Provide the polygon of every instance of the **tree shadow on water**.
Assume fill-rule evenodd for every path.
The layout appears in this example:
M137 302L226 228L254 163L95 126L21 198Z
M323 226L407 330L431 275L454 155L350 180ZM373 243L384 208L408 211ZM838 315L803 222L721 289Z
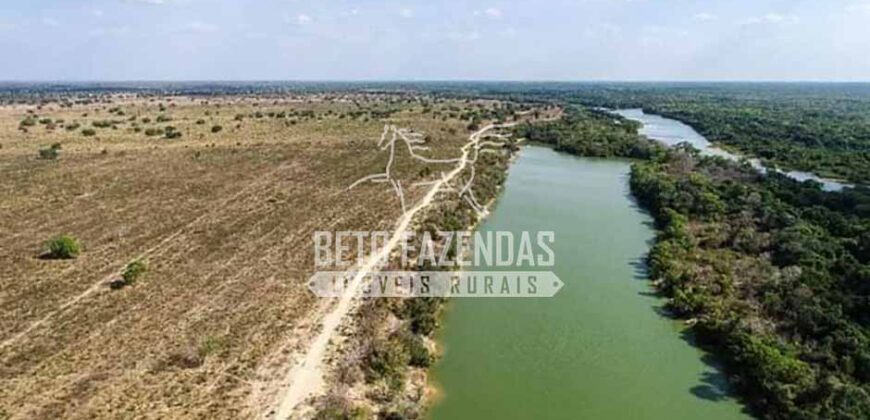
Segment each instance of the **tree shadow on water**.
M734 390L728 380L724 367L714 355L706 352L699 343L697 337L688 329L681 333L681 339L694 347L699 348L705 351L701 358L701 360L706 367L705 371L701 373L699 380L699 384L690 388L689 392L696 397L706 401L715 402L735 401L741 405L741 413L753 417L751 410L744 400L735 394Z
M721 373L714 371L707 371L702 373L699 384L690 388L690 392L697 397L706 400L716 402L725 401L731 398L730 390L726 380Z
M690 327L682 329L680 333L680 338L694 348L701 349L705 353L700 357L705 367L698 380L698 384L690 387L688 391L697 398L707 401L714 402L735 401L742 405L741 413L750 416L754 416L750 408L743 399L735 394L722 365L713 354L707 352L711 349L699 342L698 338ZM663 295L651 286L649 289L638 292L641 296L658 298L652 308L659 316L676 321L680 319L676 314L667 309ZM650 281L646 255L628 260L628 265L632 268L634 279L644 281Z
M664 299L662 294L655 289L650 281L647 263L647 255L642 256L629 260L628 264L632 269L633 273L632 277L636 280L647 283L647 289L639 291L638 295L648 298L654 298L651 308L660 316L670 319L676 319L675 315L666 308Z
M633 272L632 275L635 280L649 281L649 271L646 262L646 256L640 257L630 260L628 264L632 267Z

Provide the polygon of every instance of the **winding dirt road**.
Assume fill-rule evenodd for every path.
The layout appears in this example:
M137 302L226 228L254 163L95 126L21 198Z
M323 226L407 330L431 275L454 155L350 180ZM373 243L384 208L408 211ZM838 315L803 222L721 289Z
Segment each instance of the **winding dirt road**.
M303 355L285 377L282 383L290 385L279 397L277 409L274 413L274 419L288 419L307 398L324 394L324 360L328 345L335 336L342 321L354 308L354 299L363 286L365 276L374 270L378 262L386 259L399 242L417 214L432 203L440 189L457 177L467 167L470 151L489 130L512 127L517 123L489 124L470 135L469 142L462 147L462 154L458 160L458 166L434 183L423 199L399 218L394 232L387 244L377 253L369 256L356 271L355 275L348 287L349 292L342 296L333 309L324 316L321 322L322 327Z

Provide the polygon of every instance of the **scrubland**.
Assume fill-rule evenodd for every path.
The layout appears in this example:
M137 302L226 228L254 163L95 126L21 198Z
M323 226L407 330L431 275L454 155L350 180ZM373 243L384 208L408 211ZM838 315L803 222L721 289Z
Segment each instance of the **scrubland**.
M383 171L389 155L376 146L386 123L424 133L429 157L456 157L472 126L487 120L512 118L510 108L494 101L462 101L401 94L334 94L189 97L133 94L73 95L45 100L12 101L0 106L0 295L0 418L239 418L259 416L281 389L275 381L318 327L317 319L327 303L312 296L303 285L314 269L312 233L319 230L390 230L403 210L390 184L367 184L347 189L358 178ZM399 155L392 172L403 180L405 200L412 203L424 195L426 186L413 187L414 182L435 179L441 168ZM80 243L79 256L68 259L45 258L45 242L64 233ZM132 261L142 261L148 266L134 284L112 287Z

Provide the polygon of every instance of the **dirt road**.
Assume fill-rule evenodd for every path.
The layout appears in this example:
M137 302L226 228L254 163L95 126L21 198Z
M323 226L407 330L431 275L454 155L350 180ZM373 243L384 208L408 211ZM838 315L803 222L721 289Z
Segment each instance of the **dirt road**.
M324 394L324 366L323 362L329 342L336 336L340 324L355 306L355 297L363 285L363 278L371 272L380 261L386 258L399 242L417 214L432 203L440 189L457 177L467 167L470 151L489 130L511 127L516 123L506 124L490 124L475 132L469 138L469 142L462 147L462 153L455 168L433 184L422 200L402 215L398 221L393 234L388 242L378 253L370 255L356 270L356 274L348 287L349 293L345 294L334 307L323 318L321 322L322 327L303 355L289 372L282 383L290 385L280 396L274 418L281 419L289 418L297 407L309 397Z

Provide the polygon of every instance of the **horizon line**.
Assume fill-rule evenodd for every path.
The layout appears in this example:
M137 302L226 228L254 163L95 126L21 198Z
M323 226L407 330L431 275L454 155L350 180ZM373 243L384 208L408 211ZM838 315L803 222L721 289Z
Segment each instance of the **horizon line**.
M648 80L638 79L103 79L51 80L53 79L33 80L0 79L0 84L36 84L119 83L518 83L604 83L682 83L733 84L737 83L764 84L870 84L870 80L806 79L784 79L780 80L766 79L655 79Z

